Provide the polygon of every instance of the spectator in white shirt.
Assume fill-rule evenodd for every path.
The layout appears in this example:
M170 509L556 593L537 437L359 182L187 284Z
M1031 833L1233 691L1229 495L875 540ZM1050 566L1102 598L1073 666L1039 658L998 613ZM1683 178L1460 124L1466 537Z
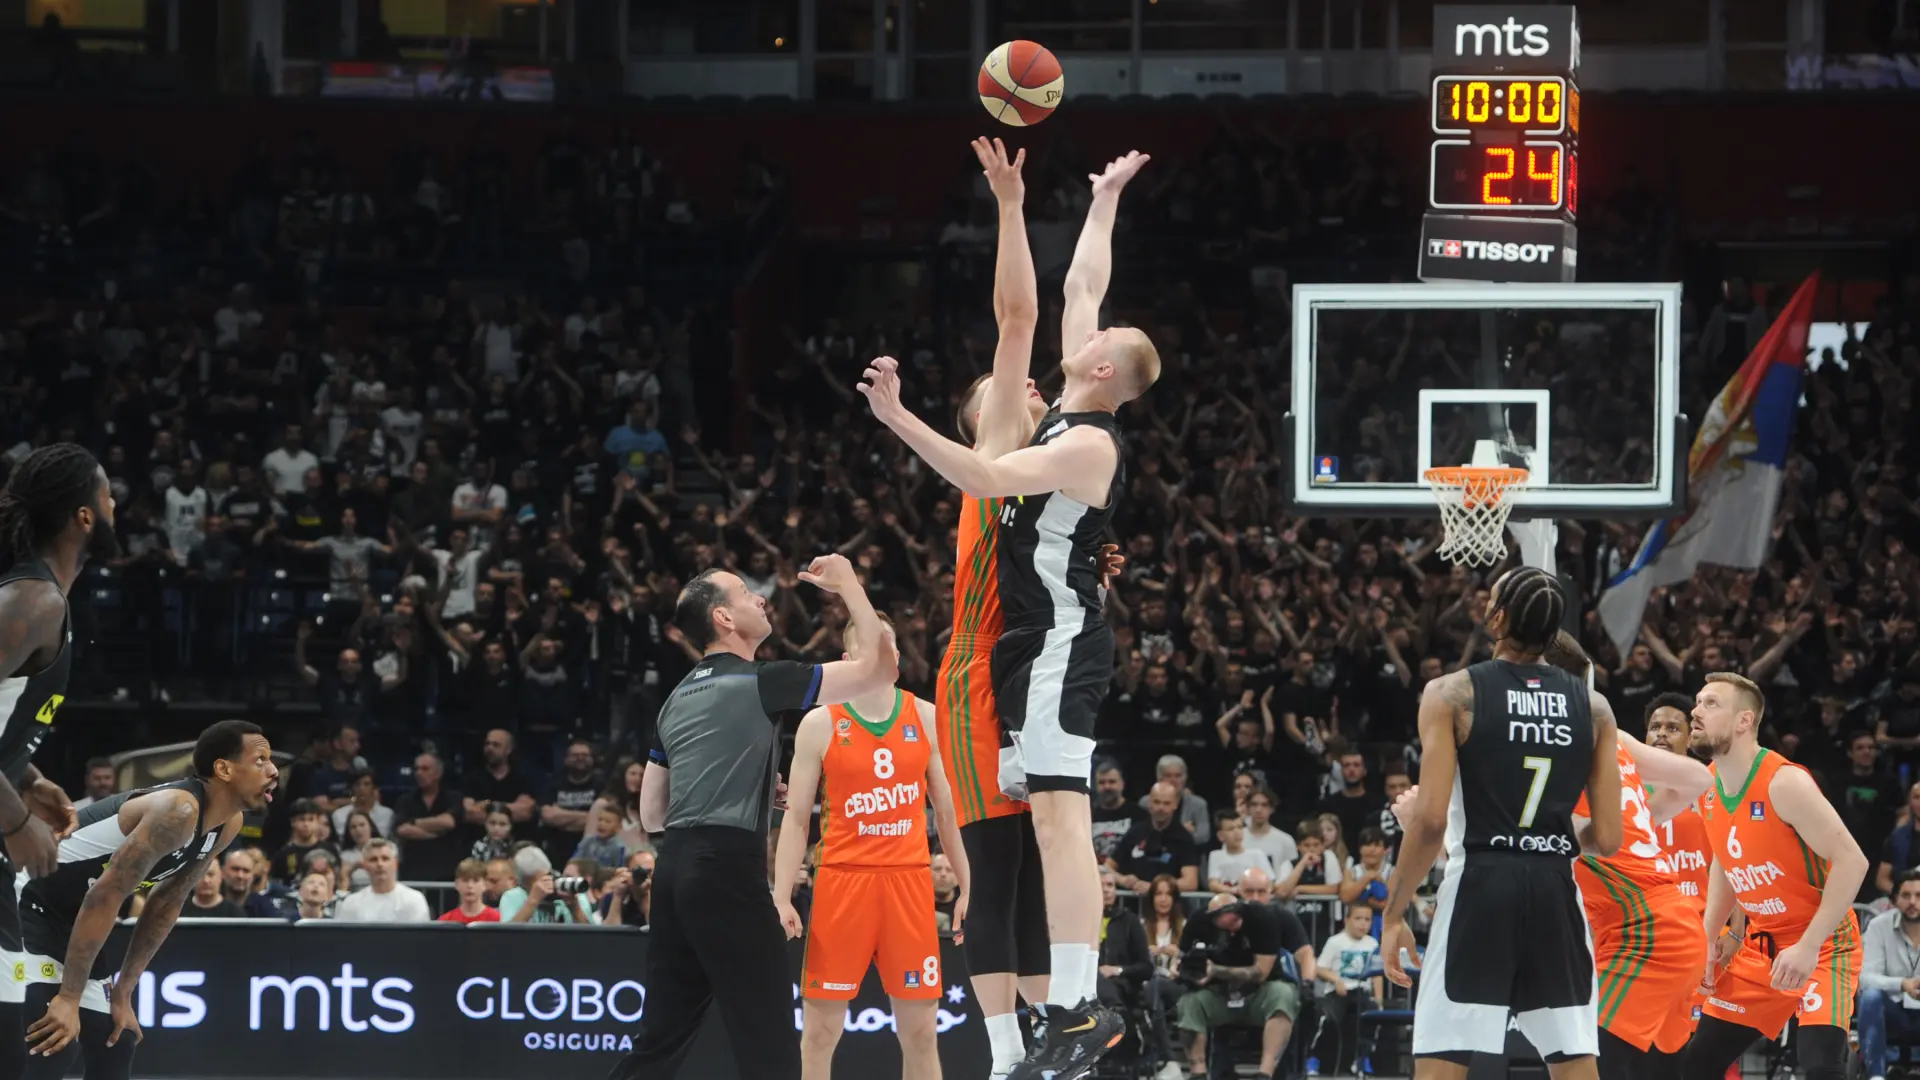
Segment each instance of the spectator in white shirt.
M1214 892L1238 892L1238 882L1245 870L1258 868L1271 876L1275 866L1264 851L1249 848L1244 845L1244 827L1240 816L1232 810L1222 810L1214 816L1214 831L1223 846L1211 852L1208 857L1206 876L1208 890Z
M284 430L282 446L264 456L262 466L274 494L281 496L299 494L304 490L306 473L320 466L319 458L304 447L304 431L300 424L287 424Z
M369 879L368 887L350 894L340 902L334 918L339 921L381 923L431 922L430 909L422 893L398 881L399 856L395 845L386 839L375 839L367 844L362 852L362 866Z
M1265 852L1275 868L1288 866L1298 858L1298 850L1293 837L1283 830L1272 826L1271 817L1275 804L1274 792L1260 785L1248 796L1244 843L1247 848Z
M377 780L371 770L362 770L355 773L351 781L349 802L335 809L332 814L335 837L346 837L348 833L347 823L351 814L356 811L366 814L380 837L391 837L395 815L393 809L382 804Z
M483 458L474 462L469 479L455 488L451 502L451 516L454 523L466 525L472 532L471 540L473 548L483 551L491 545L495 529L501 524L507 504L507 493L504 487L491 481L491 463Z
M231 290L229 302L215 313L214 320L215 337L214 348L218 350L231 349L238 345L242 337L258 328L263 323L263 315L254 304L250 287L240 283Z
M1368 974L1379 967L1379 943L1370 933L1371 910L1359 905L1347 911L1342 931L1329 937L1315 963L1315 980L1319 994L1319 1008L1328 1022L1320 1040L1322 1046L1333 1044L1344 1060L1333 1060L1327 1073L1357 1072L1354 1061L1359 1049L1357 1020L1360 1015L1373 1009L1380 996L1381 976ZM1331 1059L1321 1058L1323 1066Z
M483 552L472 545L470 527L462 525L451 528L446 549L435 549L431 552L439 572L438 584L445 594L445 603L440 613L443 619L448 621L473 613L476 600L476 587L479 582L479 569Z
M208 514L211 501L207 490L198 485L198 461L189 457L182 460L175 471L173 484L166 489L164 497L166 518L165 522L170 550L178 564L186 565L191 555L205 540L203 523Z
M395 394L393 403L386 406L380 413L382 428L387 440L389 471L392 476L406 476L417 455L423 432L423 415L415 406L412 386L401 386Z
M1336 901L1346 875L1336 856L1325 850L1326 844L1316 819L1302 825L1295 838L1300 857L1292 863L1281 867L1275 881L1275 891L1280 898L1288 900L1304 896L1322 896Z

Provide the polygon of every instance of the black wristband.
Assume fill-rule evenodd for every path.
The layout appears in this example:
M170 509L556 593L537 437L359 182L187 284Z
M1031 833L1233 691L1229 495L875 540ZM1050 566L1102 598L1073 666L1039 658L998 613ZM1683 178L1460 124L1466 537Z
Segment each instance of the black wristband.
M25 829L32 820L32 815L31 811L25 811L22 820L16 827L0 832L0 838L10 838Z

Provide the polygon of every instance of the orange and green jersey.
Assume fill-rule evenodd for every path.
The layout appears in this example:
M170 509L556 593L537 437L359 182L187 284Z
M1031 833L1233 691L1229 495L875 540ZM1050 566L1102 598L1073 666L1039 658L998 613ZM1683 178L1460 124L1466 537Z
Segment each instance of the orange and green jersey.
M1700 913L1704 913L1712 853L1704 819L1695 805L1662 825L1663 843L1678 875L1680 891Z
M1821 903L1830 865L1807 845L1792 826L1781 819L1769 796L1771 782L1782 769L1801 768L1772 751L1762 749L1735 791L1728 792L1725 779L1714 765L1715 785L1698 803L1713 856L1718 859L1738 904L1747 914L1748 935L1769 935L1781 949L1798 942ZM1835 931L1831 945L1839 950L1858 948L1856 922L1850 914Z
M1002 746L1002 730L992 694L991 653L1004 625L998 586L999 514L1003 500L963 496L959 517L952 634L943 659L936 688L936 711L944 769L953 793L959 825L1026 812L1027 804L1007 798L1000 790L998 775Z
M924 729L916 697L896 689L892 714L882 717L864 717L848 704L829 706L832 734L821 765L821 837L814 865L825 869L892 869L929 866L926 809L926 786L931 753L930 735Z

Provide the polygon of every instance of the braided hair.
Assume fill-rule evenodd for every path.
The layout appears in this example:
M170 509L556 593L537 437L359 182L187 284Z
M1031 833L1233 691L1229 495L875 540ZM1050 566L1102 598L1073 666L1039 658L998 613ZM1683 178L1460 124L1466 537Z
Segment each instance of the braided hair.
M1566 602L1556 577L1536 567L1520 567L1504 575L1494 583L1493 610L1506 613L1504 636L1528 654L1541 654L1552 644L1564 618Z
M66 528L79 508L93 505L96 495L98 462L88 450L74 443L57 443L33 451L13 470L0 494L0 568L33 558L48 548Z

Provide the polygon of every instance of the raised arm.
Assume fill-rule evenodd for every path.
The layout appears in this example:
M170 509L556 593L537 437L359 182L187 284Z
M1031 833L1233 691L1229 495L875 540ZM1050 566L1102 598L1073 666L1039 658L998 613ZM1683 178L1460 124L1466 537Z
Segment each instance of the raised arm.
M1669 821L1695 803L1712 785L1712 774L1706 765L1691 758L1651 748L1627 731L1616 731L1620 745L1626 748L1644 782L1654 789L1648 801L1648 807L1657 825Z
M993 358L992 376L983 395L974 446L982 456L997 457L1023 445L1031 435L1031 422L1026 404L1032 352L1038 317L1038 287L1023 214L1025 189L1021 172L1025 157L1024 148L1009 162L1002 140L980 138L972 143L999 206L999 224L993 298L993 308L999 335Z
M898 652L887 643L879 618L865 589L844 556L830 555L815 559L808 569L798 575L800 579L840 596L848 609L851 627L856 631L853 649L849 650L847 659L821 664L818 688L808 705L840 703L891 686L898 677Z
M1589 691L1594 739L1594 747L1586 789L1592 817L1579 838L1583 850L1606 856L1616 854L1623 838L1621 783L1617 751L1617 726L1608 700L1596 691Z
M859 389L866 395L876 417L894 431L924 461L950 483L976 498L1036 495L1055 491L1074 478L1111 474L1117 463L1117 449L1110 435L1092 426L1074 427L1050 442L1020 449L992 461L943 436L908 411L900 401L896 360L883 356L872 362Z
M1064 301L1061 328L1061 353L1063 357L1073 353L1098 327L1099 311L1110 282L1112 267L1112 236L1120 193L1129 181L1151 158L1135 150L1107 164L1102 173L1088 176L1092 186L1092 199L1064 282Z

